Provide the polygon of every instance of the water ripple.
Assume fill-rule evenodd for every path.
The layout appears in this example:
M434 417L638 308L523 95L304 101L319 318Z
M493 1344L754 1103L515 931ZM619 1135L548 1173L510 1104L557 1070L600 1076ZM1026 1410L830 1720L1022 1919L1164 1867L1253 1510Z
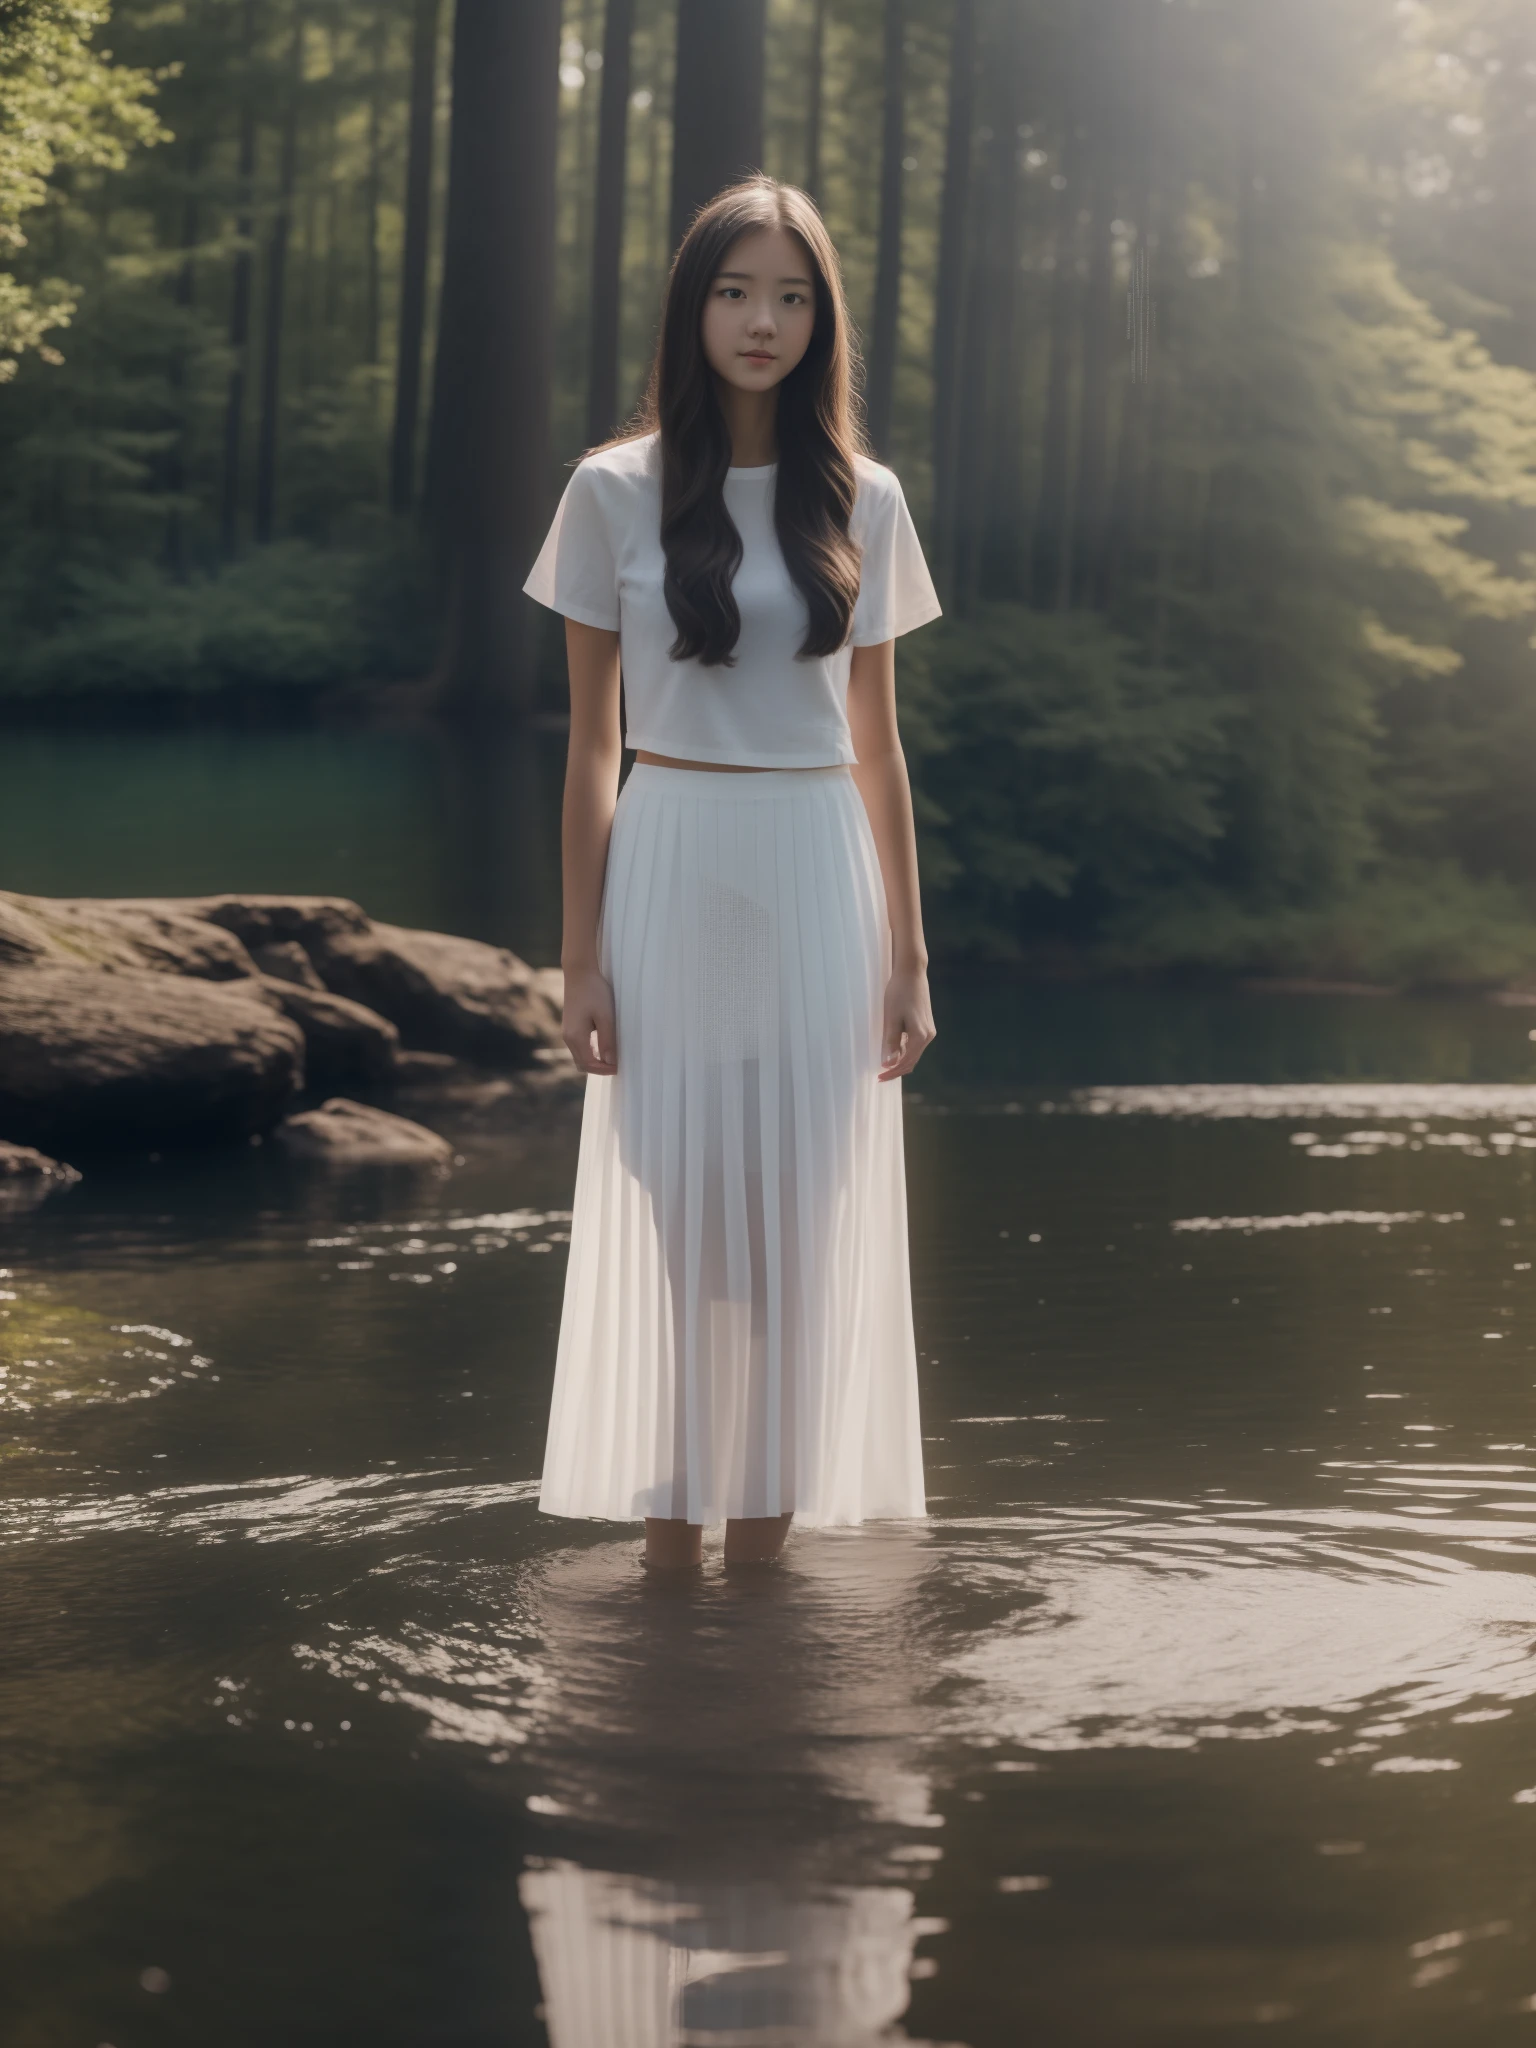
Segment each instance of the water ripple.
M1042 1104L1046 1112L1098 1115L1143 1115L1203 1119L1379 1119L1383 1120L1520 1119L1524 1124L1517 1137L1536 1131L1536 1085L1514 1084L1352 1082L1285 1084L1197 1084L1097 1087L1075 1091L1064 1100Z
M0 1546L74 1540L105 1533L147 1532L165 1535L186 1535L201 1544L240 1540L262 1543L293 1541L329 1545L432 1526L458 1516L529 1500L537 1495L537 1481L450 1484L451 1474L375 1472L345 1479L302 1475L257 1478L240 1482L174 1486L116 1495L61 1495L0 1501Z
M1408 1498L1387 1509L1239 1506L1214 1512L1207 1503L1104 1503L1093 1517L1041 1510L1018 1518L981 1518L951 1525L959 1574L1002 1612L955 1650L951 1668L973 1688L951 1710L954 1731L986 1727L1014 1743L1045 1751L1120 1747L1191 1748L1211 1740L1254 1740L1298 1733L1361 1737L1342 1751L1331 1741L1323 1762L1381 1751L1388 1731L1353 1729L1350 1720L1368 1711L1404 1735L1479 1702L1488 1710L1456 1719L1500 1718L1512 1703L1536 1696L1536 1581L1527 1570L1500 1570L1467 1553L1495 1551L1536 1559L1536 1503L1508 1468L1459 1468L1458 1485L1477 1512L1433 1523L1434 1547L1403 1547ZM1444 1467L1384 1469L1361 1463L1346 1473L1369 1475L1384 1495L1452 1482ZM1522 1541L1487 1517L1500 1511L1532 1518Z

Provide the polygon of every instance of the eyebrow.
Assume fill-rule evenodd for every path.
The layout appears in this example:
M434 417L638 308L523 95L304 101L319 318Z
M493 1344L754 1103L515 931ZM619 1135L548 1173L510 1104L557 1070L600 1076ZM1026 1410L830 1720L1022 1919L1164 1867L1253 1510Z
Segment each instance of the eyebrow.
M733 270L723 270L716 273L717 278L754 279L755 273ZM813 280L802 276L788 276L779 278L777 282L781 284L788 283L810 285Z

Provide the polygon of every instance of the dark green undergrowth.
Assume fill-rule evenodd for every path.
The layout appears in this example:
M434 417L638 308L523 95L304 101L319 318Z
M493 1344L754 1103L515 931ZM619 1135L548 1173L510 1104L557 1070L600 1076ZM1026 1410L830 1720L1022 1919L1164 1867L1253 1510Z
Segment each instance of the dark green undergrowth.
M49 578L45 607L14 571L0 590L0 701L203 696L259 690L300 696L363 681L388 681L420 675L431 665L433 632L426 571L413 540L386 535L373 544L329 549L294 539L259 550L222 569L177 577L142 559L117 569L73 562Z
M927 926L935 954L1025 963L1062 956L1089 970L1286 976L1416 987L1486 987L1536 974L1536 901L1530 888L1498 874L1474 878L1455 858L1395 856L1378 846L1311 896L1279 892L1261 865L1244 872L1235 854L1251 779L1252 737L1240 698L1197 667L1159 666L1096 615L1038 613L1017 604L992 604L966 622L944 622L901 651L902 716L920 829Z

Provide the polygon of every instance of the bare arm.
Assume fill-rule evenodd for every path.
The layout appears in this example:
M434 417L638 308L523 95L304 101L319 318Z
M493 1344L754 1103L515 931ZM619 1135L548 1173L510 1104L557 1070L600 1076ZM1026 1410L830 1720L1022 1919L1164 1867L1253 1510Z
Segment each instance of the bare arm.
M853 649L847 710L857 763L852 772L870 820L880 864L893 943L892 974L885 993L880 1080L889 1080L910 1072L935 1034L927 977L928 956L922 925L914 820L909 780L896 722L894 641Z
M613 1074L617 1052L613 996L598 964L598 922L621 763L619 634L566 620L566 638L570 693L570 727L562 817L563 966L565 978L563 1036L580 1071L590 1074Z

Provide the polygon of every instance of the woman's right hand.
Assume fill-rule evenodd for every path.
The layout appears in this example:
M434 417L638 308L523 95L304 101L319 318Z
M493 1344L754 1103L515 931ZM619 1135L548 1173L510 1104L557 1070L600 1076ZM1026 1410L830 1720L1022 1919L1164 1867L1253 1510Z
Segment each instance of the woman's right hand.
M616 1072L616 1036L614 999L609 983L596 967L565 972L562 1035L578 1069L585 1074L605 1076Z

